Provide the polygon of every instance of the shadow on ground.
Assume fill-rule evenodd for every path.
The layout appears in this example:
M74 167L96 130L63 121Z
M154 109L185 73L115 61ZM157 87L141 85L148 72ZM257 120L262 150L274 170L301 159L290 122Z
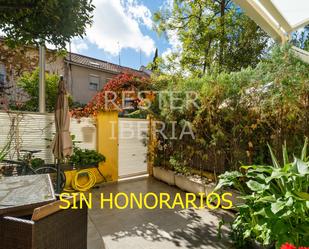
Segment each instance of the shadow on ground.
M115 185L111 185L92 191L97 201L94 201L94 208L89 211L90 220L100 236L104 239L106 248L110 249L117 248L133 249L146 248L157 248L162 249L169 248L210 248L232 248L231 244L228 238L228 226L222 226L222 238L218 238L218 225L221 219L231 220L232 216L230 213L221 211L212 211L205 209L182 209L178 208L174 209L155 209L151 210L145 209L127 209L123 210L113 209L100 209L100 195L103 191L104 194L123 192L128 193L146 193L150 192L159 193L168 193L172 196L179 192L184 198L185 193L178 189L167 185L152 178L135 181L126 182ZM93 246L88 249L98 249Z

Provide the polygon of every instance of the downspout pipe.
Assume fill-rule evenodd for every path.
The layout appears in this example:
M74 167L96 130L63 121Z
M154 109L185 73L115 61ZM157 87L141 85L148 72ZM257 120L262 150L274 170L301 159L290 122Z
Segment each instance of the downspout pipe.
M45 113L46 111L46 92L45 73L45 47L44 43L41 43L39 47L39 112L41 113Z

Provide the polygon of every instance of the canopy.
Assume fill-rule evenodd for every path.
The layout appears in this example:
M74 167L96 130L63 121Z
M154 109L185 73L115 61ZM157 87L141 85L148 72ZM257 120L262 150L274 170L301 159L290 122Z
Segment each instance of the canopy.
M251 19L252 19L273 38L278 42L284 43L288 41L291 37L291 33L296 31L304 27L309 24L309 0L234 0L234 2L240 6ZM303 50L294 47L295 52L299 58L309 63L309 53Z

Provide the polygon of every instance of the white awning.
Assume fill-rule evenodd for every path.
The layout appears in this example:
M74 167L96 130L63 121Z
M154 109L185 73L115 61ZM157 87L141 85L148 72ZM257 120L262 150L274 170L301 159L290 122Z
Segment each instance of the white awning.
M282 42L286 42L289 38L291 33L309 24L309 0L234 0L234 2L240 6L244 10L246 14L250 17L259 25L272 37L276 40Z
M248 16L252 19L275 40L278 42L283 43L287 42L291 38L291 33L300 29L304 27L309 24L309 0L234 0L234 2L240 6ZM299 58L308 63L309 63L309 53L299 48L293 47L294 52Z

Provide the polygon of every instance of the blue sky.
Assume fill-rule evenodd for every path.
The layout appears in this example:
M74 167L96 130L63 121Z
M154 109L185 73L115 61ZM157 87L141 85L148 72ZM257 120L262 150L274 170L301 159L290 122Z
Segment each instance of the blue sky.
M163 6L169 4L172 0L94 0L93 3L96 7L94 14L94 22L92 27L87 28L87 36L83 39L74 39L71 47L73 52L104 60L118 64L119 58L119 50L121 57L121 65L139 69L141 60L142 65L146 65L153 60L155 48L158 48L160 54L168 51L173 45L163 36L159 37L152 27L152 20L153 14Z
M169 40L164 36L159 37L157 33L153 30L152 18L154 13L163 7L171 7L173 0L92 0L95 7L93 25L87 28L87 36L83 39L74 39L72 42L72 52L75 52L92 57L104 60L118 64L119 60L119 51L121 56L121 65L138 69L142 65L147 65L153 58L155 49L158 48L160 55L166 55L173 51L178 51L181 46L175 34L169 33ZM282 14L290 23L293 26L308 17L309 0L272 0ZM252 0L258 3L260 0Z

